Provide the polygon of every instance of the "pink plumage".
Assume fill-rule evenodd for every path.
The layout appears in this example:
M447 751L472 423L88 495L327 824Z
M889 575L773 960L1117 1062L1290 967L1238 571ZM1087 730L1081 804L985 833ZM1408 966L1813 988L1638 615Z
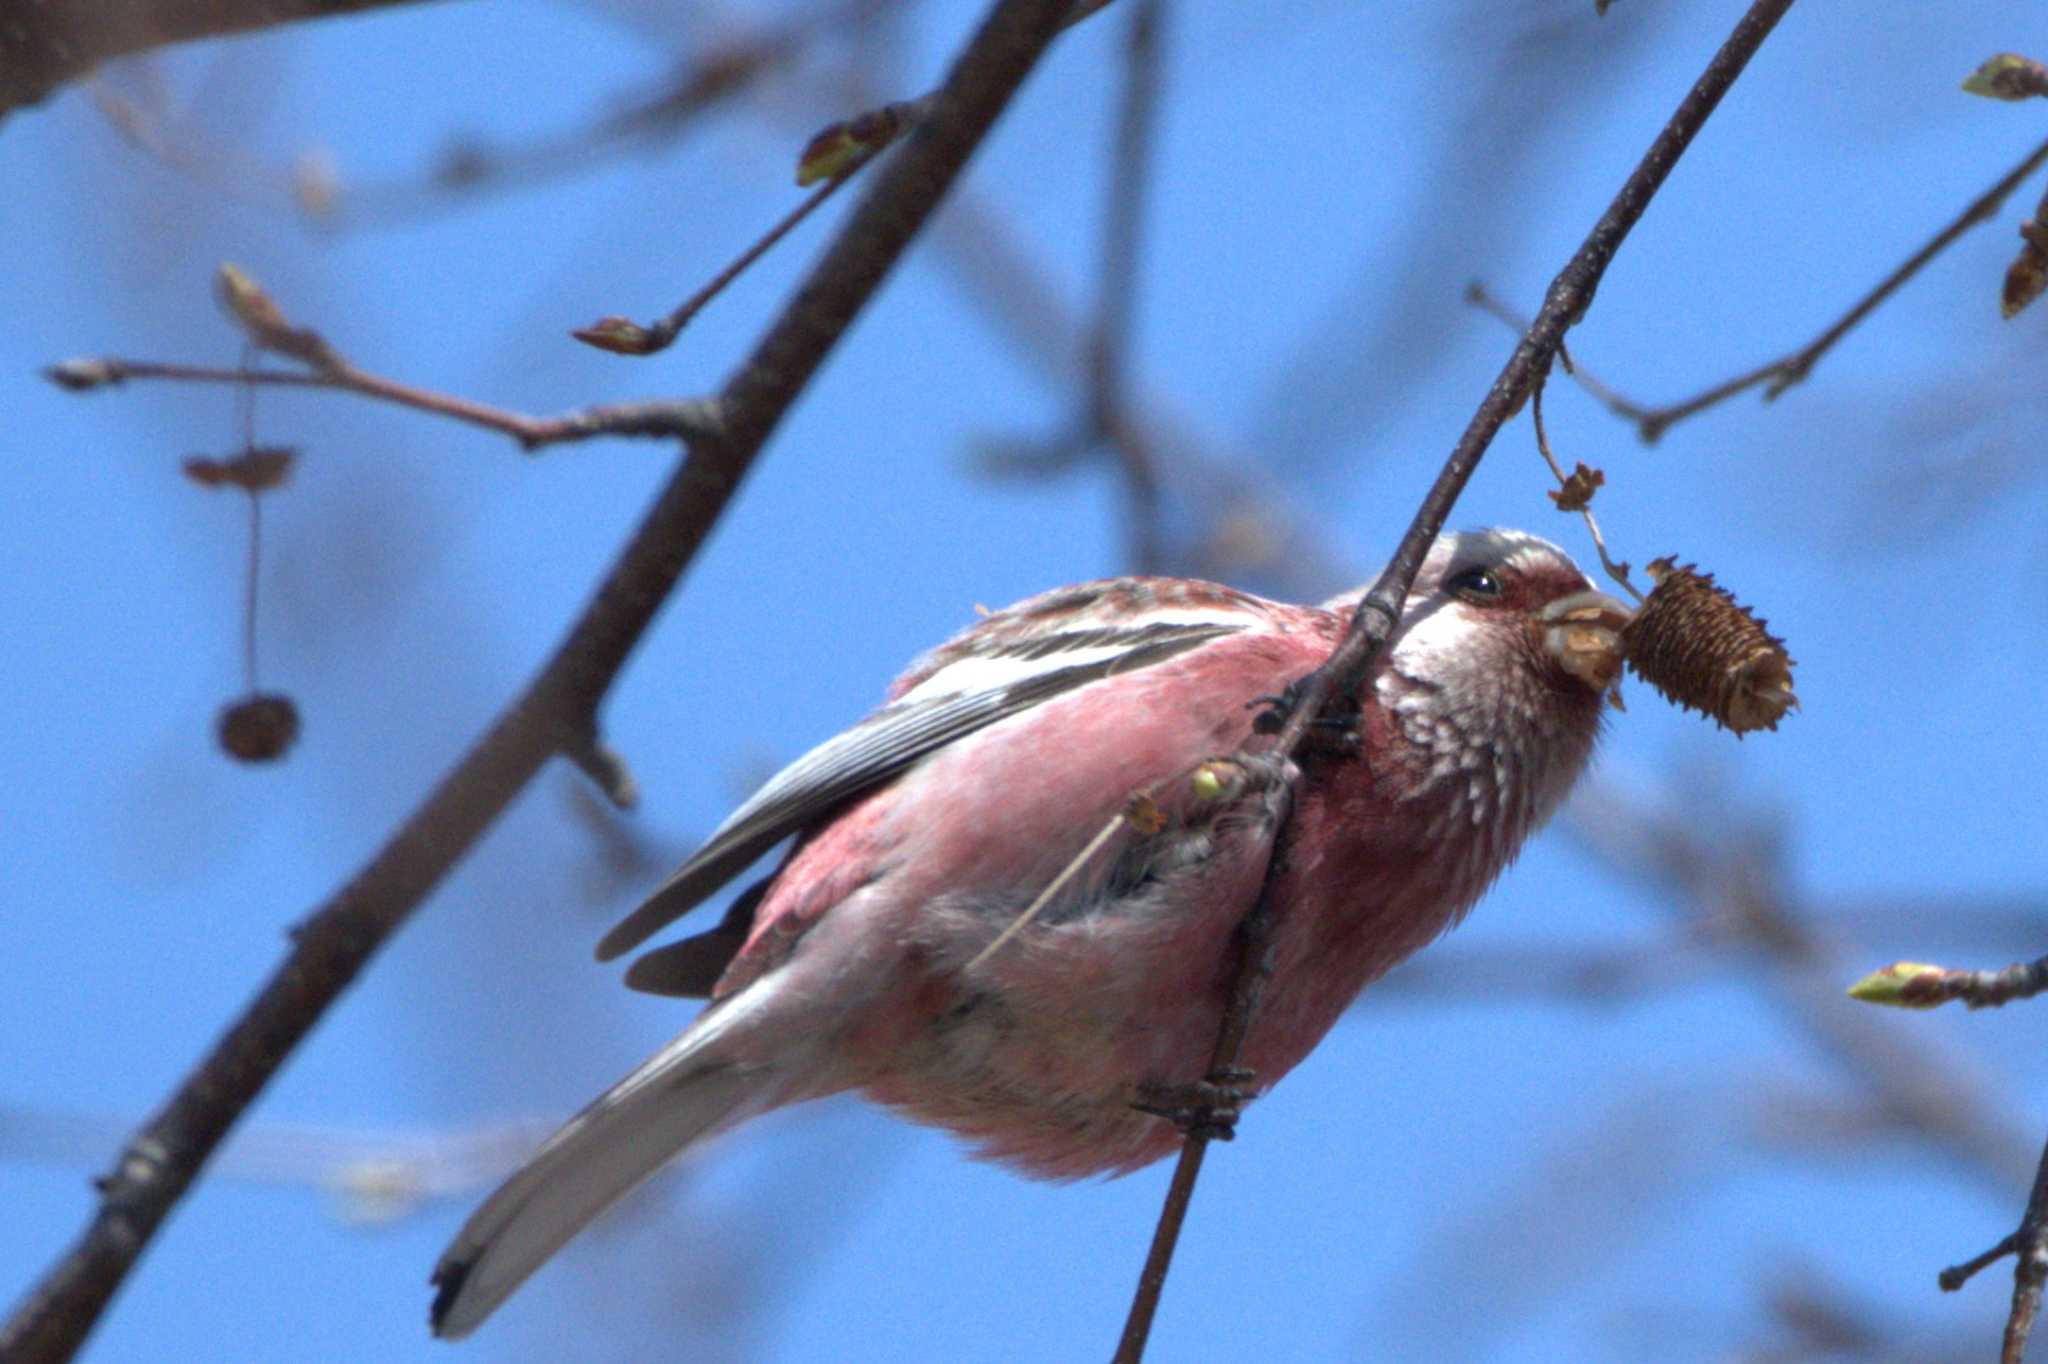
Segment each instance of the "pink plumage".
M997 613L916 662L892 687L882 710L777 775L599 949L607 959L642 943L790 834L798 840L779 870L710 932L646 954L627 976L637 987L714 999L684 1033L569 1124L471 1218L436 1270L435 1331L464 1335L590 1218L679 1151L766 1109L850 1089L967 1138L979 1153L1054 1180L1136 1169L1176 1149L1179 1129L1143 1108L1147 1095L1202 1079L1235 969L1232 933L1258 895L1274 845L1276 792L1293 774L1255 723L1264 705L1329 657L1357 594L1320 606L1287 606L1200 581L1120 578L1047 593ZM1443 536L1417 578L1400 625L1356 706L1355 743L1318 746L1305 755L1287 865L1278 870L1275 968L1241 1058L1261 1092L1298 1064L1367 984L1457 921L1562 799L1590 756L1609 678L1559 643L1564 618L1611 636L1628 617L1551 544L1516 531Z

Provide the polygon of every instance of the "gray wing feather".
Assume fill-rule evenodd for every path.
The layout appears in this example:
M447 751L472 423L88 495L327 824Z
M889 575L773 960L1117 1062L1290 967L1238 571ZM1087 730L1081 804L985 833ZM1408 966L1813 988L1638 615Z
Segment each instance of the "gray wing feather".
M853 797L877 787L926 756L964 736L1089 682L1147 667L1245 627L1228 623L1177 626L1169 633L1151 626L1143 643L1115 656L1048 671L999 687L891 706L812 750L773 777L719 826L709 840L639 907L605 935L595 951L599 960L610 960L630 950L697 905L782 840L809 827Z

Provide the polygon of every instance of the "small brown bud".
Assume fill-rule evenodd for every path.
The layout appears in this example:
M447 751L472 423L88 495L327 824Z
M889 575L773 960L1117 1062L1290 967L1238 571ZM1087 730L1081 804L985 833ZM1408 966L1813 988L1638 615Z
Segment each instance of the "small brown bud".
M1798 704L1791 685L1791 661L1781 641L1709 575L1665 558L1652 561L1646 568L1656 586L1621 638L1628 666L1673 702L1702 713L1739 735L1761 728L1774 729L1787 710Z
M649 329L625 317L608 315L589 325L572 331L572 337L595 348L622 355L648 355L666 345Z
M218 268L216 278L218 298L253 345L294 358L316 368L329 368L338 362L333 350L315 330L292 326L270 295L246 272L233 263L223 262Z
M254 693L223 708L217 722L217 737L222 749L237 760L248 763L273 761L281 757L298 737L299 720L295 705L288 696L280 694Z

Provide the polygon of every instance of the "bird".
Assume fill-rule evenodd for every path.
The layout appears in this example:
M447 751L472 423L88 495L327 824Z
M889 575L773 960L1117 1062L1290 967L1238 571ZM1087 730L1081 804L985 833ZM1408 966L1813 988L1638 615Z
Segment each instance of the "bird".
M991 614L911 664L874 713L769 779L653 895L600 941L605 961L638 947L787 840L778 869L736 898L717 927L641 955L625 977L631 987L710 1001L679 1035L570 1120L474 1212L433 1270L432 1331L445 1339L466 1336L587 1223L677 1155L764 1112L850 1090L965 1139L977 1154L1051 1181L1132 1172L1178 1149L1206 1075L1238 960L1234 935L1266 885L1283 818L1289 830L1272 877L1271 974L1240 1053L1246 1103L1300 1062L1367 985L1461 919L1584 772L1601 726L1630 609L1598 590L1560 547L1523 531L1492 529L1439 535L1421 565L1388 643L1354 696L1335 698L1295 759L1274 751L1275 718L1339 642L1364 590L1296 606L1190 578L1120 577L1052 590Z

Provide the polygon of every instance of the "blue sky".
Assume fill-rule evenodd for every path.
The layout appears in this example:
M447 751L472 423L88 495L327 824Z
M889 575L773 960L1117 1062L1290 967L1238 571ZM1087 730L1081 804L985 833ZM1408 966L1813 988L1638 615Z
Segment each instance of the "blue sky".
M513 145L611 108L763 10L509 3L415 8L177 52L106 77L123 98L177 108L171 158L124 141L79 88L0 124L0 277L10 282L0 353L6 736L0 743L0 841L10 988L0 992L0 1285L14 1294L84 1222L96 1171L280 959L285 929L360 864L539 663L666 472L666 452L600 443L529 459L487 434L333 395L266 395L258 434L304 447L293 486L266 502L262 677L298 698L306 733L286 764L244 770L212 749L212 713L239 689L240 504L185 483L178 458L234 442L231 394L157 385L75 398L35 377L50 360L95 352L228 365L238 345L209 297L214 266L233 259L365 367L524 411L712 389L758 333L840 209L801 230L656 360L624 361L570 343L569 326L669 308L795 199L788 166L808 131L853 109L821 58L736 109L563 178L323 228L291 211L285 167L320 146L349 190L417 178L458 135ZM764 772L861 715L904 661L996 603L1125 567L1121 493L1106 466L1029 484L988 478L974 452L1062 430L1079 396L984 320L957 256L926 240L809 390L612 695L605 722L646 793L630 819L594 814L575 774L550 769L343 1000L251 1115L244 1144L177 1212L88 1350L90 1359L1075 1359L1109 1353L1167 1173L1055 1189L965 1160L948 1140L848 1102L758 1123L630 1204L459 1348L427 1341L425 1274L482 1186L370 1227L337 1214L310 1131L370 1153L564 1116L680 1026L677 1005L624 992L588 946ZM1677 951L1669 894L1615 872L1597 848L1624 818L1591 801L1540 838L1462 930L1373 994L1211 1159L1161 1316L1153 1359L1716 1359L1775 1338L1760 1305L1784 1276L1818 1275L1926 1350L1986 1358L2006 1301L2005 1271L1944 1297L1932 1275L2010 1230L2048 1111L2035 1011L1884 1019L1995 1124L1976 1160L1908 1139L1851 1139L1863 1083L1760 958ZM1548 403L1553 442L1609 475L1597 505L1619 556L1699 559L1790 640L1805 713L1740 744L1633 686L1592 778L1594 793L1709 834L1775 828L1783 883L1822 918L1820 974L1842 982L1899 956L1990 966L2043 951L2041 453L2043 313L2000 322L1996 292L2034 183L1771 406L1745 397L1674 429L1654 450L1562 383ZM1442 4L1174 5L1132 373L1158 404L1307 529L1244 585L1316 598L1374 572L1512 343L1458 297L1472 277L1531 307L1735 18L1736 5ZM1645 401L1675 399L1803 342L2045 135L2040 109L1963 97L1955 86L1986 55L2040 43L2007 6L1961 4L1867 16L1798 6L1631 238L1571 346L1588 368ZM1089 303L1125 16L1118 6L1068 35L1004 120L967 182L1071 309ZM1656 965L1651 988L1593 1007L1563 991L1478 992L1455 983L1503 954L1632 948ZM1582 532L1551 508L1526 423L1505 432L1454 520L1535 528L1590 558ZM885 97L927 89L978 10L945 0L868 35ZM1168 465L1179 527L1213 506L1198 475Z

